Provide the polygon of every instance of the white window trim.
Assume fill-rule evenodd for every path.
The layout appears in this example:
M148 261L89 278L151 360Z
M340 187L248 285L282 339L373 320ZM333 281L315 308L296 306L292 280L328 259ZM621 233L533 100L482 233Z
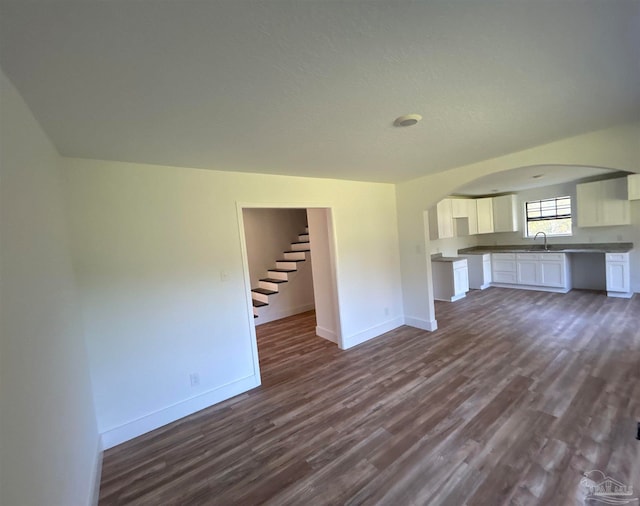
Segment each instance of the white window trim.
M531 202L554 199L562 198L567 197L571 199L571 232L564 234L547 234L547 237L572 237L574 234L574 197L571 195L558 195L560 196L533 199L522 201L523 234L523 239L533 239L534 236L529 236L528 233L527 207L527 203Z

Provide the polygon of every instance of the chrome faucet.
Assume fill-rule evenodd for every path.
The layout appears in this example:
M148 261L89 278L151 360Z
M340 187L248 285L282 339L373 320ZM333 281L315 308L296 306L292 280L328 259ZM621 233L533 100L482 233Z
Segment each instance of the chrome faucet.
M540 231L536 233L534 237L534 241L536 240L539 234L542 234L544 238L544 250L547 251L548 251L547 238L546 232Z

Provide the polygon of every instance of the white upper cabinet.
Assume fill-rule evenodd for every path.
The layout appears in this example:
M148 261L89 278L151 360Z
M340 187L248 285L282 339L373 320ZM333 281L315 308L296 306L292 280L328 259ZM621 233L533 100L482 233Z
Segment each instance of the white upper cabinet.
M468 210L467 201L470 199L462 199L457 198L451 199L452 207L452 214L453 218L468 218Z
M579 184L577 186L577 215L579 227L591 227L606 226L627 225L631 224L630 211L627 190L627 178L622 178Z
M640 199L640 174L635 174L627 176L628 194L628 200L636 200Z
M429 230L431 239L435 239L450 238L454 237L454 225L453 218L452 199L443 199L429 211Z
M451 200L452 214L454 221L454 236L461 236L474 235L478 233L477 220L477 207L474 199L452 198Z
M493 198L489 197L490 198L483 198L475 199L477 210L477 228L478 234L490 233L494 233L494 225L493 218L494 220L493 205Z
M469 235L474 235L478 234L478 224L477 203L475 199L467 199L465 201L467 206L468 218L468 231Z
M493 197L493 222L494 232L514 232L518 230L518 225L519 221L518 216L518 200L516 195L505 195L503 196Z

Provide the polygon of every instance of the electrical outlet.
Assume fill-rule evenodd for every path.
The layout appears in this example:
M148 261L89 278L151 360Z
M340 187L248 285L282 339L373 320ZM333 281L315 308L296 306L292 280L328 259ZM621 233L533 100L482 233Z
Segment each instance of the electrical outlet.
M198 373L192 373L189 375L191 387L195 387L199 385L200 383L200 378Z
M623 240L623 236L620 234L618 234L617 237L617 241L621 241Z
M220 272L220 278L221 282L225 282L229 280L229 274L227 271L223 270L221 271Z
M389 316L389 309L390 308L386 307L384 309L385 316Z

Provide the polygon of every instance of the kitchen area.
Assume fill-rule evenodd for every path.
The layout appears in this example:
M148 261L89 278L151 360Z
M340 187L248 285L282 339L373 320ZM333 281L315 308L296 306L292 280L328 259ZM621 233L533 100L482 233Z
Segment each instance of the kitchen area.
M452 302L464 298L469 290L483 290L490 287L509 288L565 293L571 290L595 290L609 297L629 298L640 291L640 251L633 249L640 241L640 175L594 169L582 172L568 167L527 167L470 183L429 210L429 227L434 296L436 300Z

